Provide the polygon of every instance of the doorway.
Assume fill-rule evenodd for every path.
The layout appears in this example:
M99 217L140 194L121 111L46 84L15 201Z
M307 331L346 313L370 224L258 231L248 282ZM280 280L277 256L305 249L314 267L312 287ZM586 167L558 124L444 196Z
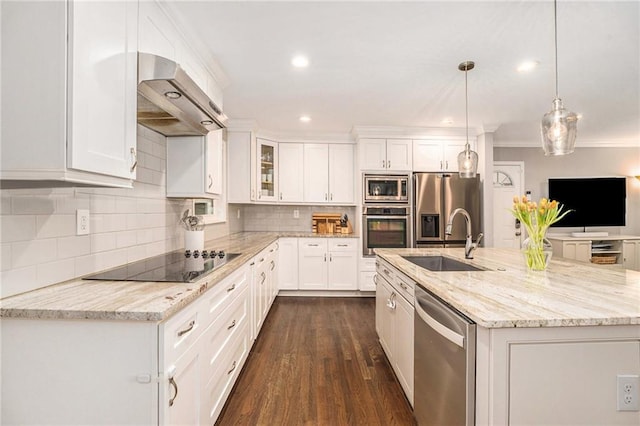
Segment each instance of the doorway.
M493 165L493 215L494 247L509 248L520 248L523 237L522 227L509 211L513 203L514 196L521 196L524 192L524 162L520 161L496 161Z

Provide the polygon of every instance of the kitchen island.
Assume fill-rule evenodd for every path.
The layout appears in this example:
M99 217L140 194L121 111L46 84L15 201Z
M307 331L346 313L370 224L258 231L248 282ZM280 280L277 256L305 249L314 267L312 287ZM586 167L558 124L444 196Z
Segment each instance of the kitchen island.
M640 272L617 268L596 266L562 259L552 261L547 271L539 272L528 271L518 250L484 248L474 251L474 260L466 260L461 249L376 249L378 256L418 285L477 324L476 352L475 420L477 425L553 424L640 425L640 411L618 411L618 376L640 376ZM447 272L432 272L417 266L402 256L442 255L479 267L481 271Z

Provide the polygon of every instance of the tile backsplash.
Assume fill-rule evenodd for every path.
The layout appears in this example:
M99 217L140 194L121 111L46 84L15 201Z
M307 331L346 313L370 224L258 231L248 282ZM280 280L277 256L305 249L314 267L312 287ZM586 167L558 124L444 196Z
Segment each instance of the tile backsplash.
M313 213L334 213L347 214L354 228L356 225L355 219L356 207L352 206L328 206L280 205L261 205L257 204L249 205L241 205L233 204L229 206L229 217L237 218L238 210L240 210L240 220L242 224L242 230L247 231L265 231L296 232L311 232L312 228L312 217ZM299 217L294 219L294 211L297 210Z
M90 188L0 189L0 239L1 243L0 262L0 297L4 297L174 250L183 247L183 231L179 224L179 218L184 210L191 207L191 200L167 199L165 179L166 163L166 138L139 125L138 130L138 162L137 179L132 189ZM90 213L90 235L76 236L76 209L88 209ZM222 224L207 226L206 238L211 239L228 233L228 225Z

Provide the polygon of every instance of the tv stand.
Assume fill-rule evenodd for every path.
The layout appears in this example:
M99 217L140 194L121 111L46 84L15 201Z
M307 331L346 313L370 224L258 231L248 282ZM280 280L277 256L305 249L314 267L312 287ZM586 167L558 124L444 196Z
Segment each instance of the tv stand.
M631 269L640 270L640 236L629 236L625 235L605 236L588 236L593 233L577 233L581 236L577 237L572 234L547 235L547 239L552 243L553 249L553 256L601 265L611 265Z
M572 232L571 235L572 237L581 238L603 237L608 237L609 233L607 232L588 232L585 231L581 232Z

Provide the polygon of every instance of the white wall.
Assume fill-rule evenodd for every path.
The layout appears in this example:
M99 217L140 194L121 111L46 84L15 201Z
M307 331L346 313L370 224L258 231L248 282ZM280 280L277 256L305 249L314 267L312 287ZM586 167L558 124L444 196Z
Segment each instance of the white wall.
M575 152L569 155L553 157L545 157L541 148L514 148L498 147L494 148L494 161L518 160L525 162L525 188L532 191L532 198L537 199L548 194L548 177L617 176L627 176L627 223L626 227L600 228L588 228L592 231L606 230L611 234L640 235L640 181L631 176L640 175L640 146L633 148L576 148ZM558 232L582 231L582 228L558 228ZM598 201L594 198L594 207Z
M137 179L132 189L88 188L64 188L0 190L0 270L0 296L4 297L174 250L183 247L183 231L177 222L184 210L191 207L190 200L175 200L165 198L166 138L138 125L138 162ZM76 209L90 209L90 235L76 236ZM227 224L207 226L205 239L212 239L229 233Z

